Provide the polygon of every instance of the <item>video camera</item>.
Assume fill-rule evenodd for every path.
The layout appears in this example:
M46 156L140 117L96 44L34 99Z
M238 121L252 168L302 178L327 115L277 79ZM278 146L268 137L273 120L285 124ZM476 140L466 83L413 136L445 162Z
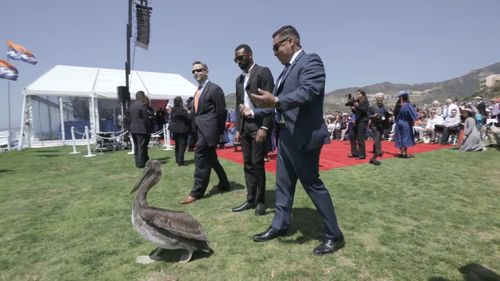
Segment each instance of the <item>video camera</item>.
M347 104L346 102L345 106L354 106L354 103L357 101L352 97L352 93L349 93L347 96Z

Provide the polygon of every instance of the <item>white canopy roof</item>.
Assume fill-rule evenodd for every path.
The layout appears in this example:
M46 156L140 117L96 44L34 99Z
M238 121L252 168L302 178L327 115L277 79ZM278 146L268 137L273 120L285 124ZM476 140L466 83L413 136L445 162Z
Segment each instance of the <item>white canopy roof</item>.
M117 86L125 86L125 74L123 70L60 65L57 65L40 77L25 89L25 95L64 96L90 97L116 99L117 97ZM131 98L134 99L136 92L142 90L153 100L161 100L172 99L176 96L180 96L184 99L193 96L196 90L196 86L180 75L178 74L138 71L131 71L129 79Z

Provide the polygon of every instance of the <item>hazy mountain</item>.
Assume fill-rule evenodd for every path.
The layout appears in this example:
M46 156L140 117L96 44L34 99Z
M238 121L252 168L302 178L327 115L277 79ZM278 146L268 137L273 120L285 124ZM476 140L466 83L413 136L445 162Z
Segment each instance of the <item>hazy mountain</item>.
M396 84L389 82L385 82L361 87L371 96L378 92L382 92L389 97L385 104L392 105L396 103L394 98L400 90L409 90L412 92L411 101L418 105L425 103L431 103L434 99L442 102L449 97L457 97L461 99L467 98L475 95L479 90L481 79L491 74L500 74L500 62L472 71L462 76L441 82L414 84ZM348 93L353 93L359 88L354 87L335 90L326 94L325 99L325 110L346 110L345 105ZM235 107L235 93L226 96L227 106L231 108Z

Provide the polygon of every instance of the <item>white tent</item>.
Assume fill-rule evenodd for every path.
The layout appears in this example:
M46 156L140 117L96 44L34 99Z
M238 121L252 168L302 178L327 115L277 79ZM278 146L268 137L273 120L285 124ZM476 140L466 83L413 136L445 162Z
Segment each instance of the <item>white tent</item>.
M80 135L84 126L88 127L94 142L96 133L106 131L113 131L117 128L121 112L116 87L125 85L125 70L57 65L23 90L24 95L21 120L20 149L24 146L33 147L68 144L71 140L69 128L73 127L78 128ZM153 103L160 101L164 103L168 100L172 100L177 96L181 96L185 100L193 95L196 90L196 86L178 74L137 71L131 71L129 78L129 86L132 100L137 91L144 91Z

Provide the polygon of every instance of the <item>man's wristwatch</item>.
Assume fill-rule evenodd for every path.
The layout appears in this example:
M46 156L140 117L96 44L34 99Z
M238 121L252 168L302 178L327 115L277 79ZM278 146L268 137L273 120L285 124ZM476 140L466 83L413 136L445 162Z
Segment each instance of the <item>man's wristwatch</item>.
M278 97L275 97L275 101L274 99L275 105L273 106L277 109L281 109L281 104Z

